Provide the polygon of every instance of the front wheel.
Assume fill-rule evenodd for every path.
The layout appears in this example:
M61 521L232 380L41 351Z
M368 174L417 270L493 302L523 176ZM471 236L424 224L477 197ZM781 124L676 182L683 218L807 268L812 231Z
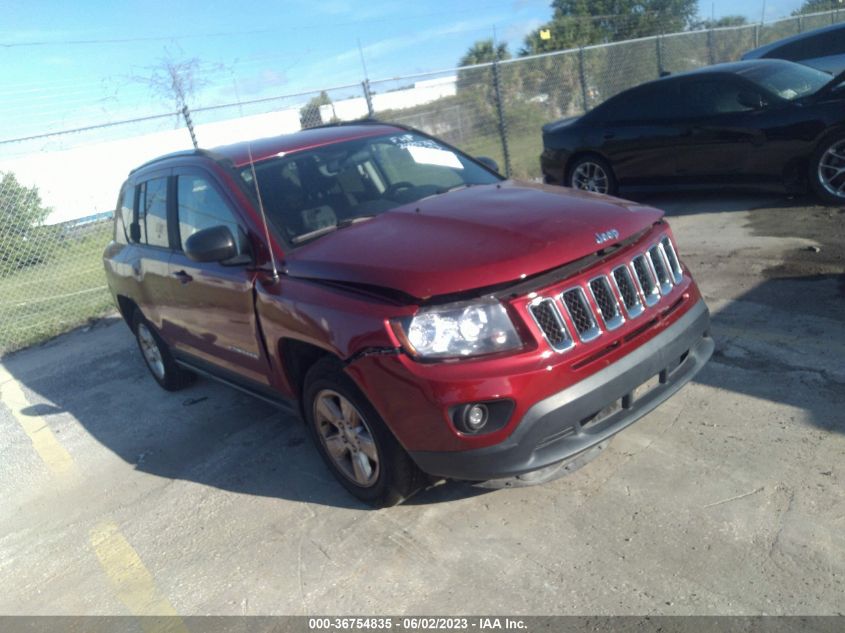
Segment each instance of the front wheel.
M812 186L817 195L829 204L845 204L845 135L840 134L822 142L811 160L809 178Z
M303 395L303 410L309 431L322 457L338 481L357 498L375 507L385 507L395 505L408 498L422 486L425 478L394 437L375 410L334 359L326 358L316 363L307 373Z
M615 195L617 191L617 183L611 166L605 159L595 155L588 155L577 159L569 169L566 180L567 187L607 195Z

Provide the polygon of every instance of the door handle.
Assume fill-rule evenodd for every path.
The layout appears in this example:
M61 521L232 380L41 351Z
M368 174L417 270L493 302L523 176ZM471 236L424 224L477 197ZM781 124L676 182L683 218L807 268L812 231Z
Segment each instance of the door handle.
M605 140L609 140L615 138L616 134L611 132L607 132L603 134L603 139Z
M186 284L192 281L193 277L183 270L171 274L179 280L181 284Z

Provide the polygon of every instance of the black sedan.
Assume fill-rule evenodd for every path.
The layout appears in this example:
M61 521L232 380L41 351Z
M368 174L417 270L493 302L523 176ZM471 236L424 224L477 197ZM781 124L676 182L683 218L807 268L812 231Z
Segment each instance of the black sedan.
M833 76L799 64L778 60L756 60L717 65L656 80L620 93L581 117L561 120L544 126L541 164L546 182L613 195L621 188L664 188L714 186L776 188L798 193L808 186L830 203L845 203L845 75Z
M782 39L750 51L741 56L743 60L758 59L780 59L797 62L817 69L835 74L845 70L845 23L840 23L806 32L790 37Z

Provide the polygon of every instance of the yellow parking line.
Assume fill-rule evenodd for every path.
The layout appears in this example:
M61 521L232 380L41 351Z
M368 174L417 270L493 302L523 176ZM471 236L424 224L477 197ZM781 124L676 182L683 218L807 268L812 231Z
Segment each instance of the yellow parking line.
M139 623L146 633L187 633L187 629L174 608L157 588L153 578L138 555L113 522L103 522L90 531L90 542L103 569L115 588L119 598L131 613L140 617ZM0 365L0 399L10 410L13 416L30 439L36 452L53 473L65 477L79 477L79 471L70 454L60 443L42 416L28 415L24 412L30 405L20 384L4 367Z
M76 466L71 456L56 438L46 421L41 416L33 415L28 415L23 411L30 405L20 385L4 367L0 366L0 399L10 410L13 416L29 438L34 448L42 460L55 475L79 475Z
M158 589L152 576L143 563L139 555L124 537L114 522L103 522L90 531L90 541L102 567L113 585L120 600L135 616L141 616L140 623L143 629L149 633L187 633L186 627L171 604Z

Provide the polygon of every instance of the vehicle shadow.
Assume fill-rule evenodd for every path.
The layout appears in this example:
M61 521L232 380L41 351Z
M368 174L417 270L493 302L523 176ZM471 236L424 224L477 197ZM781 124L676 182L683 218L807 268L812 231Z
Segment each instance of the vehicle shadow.
M818 201L809 196L794 197L786 194L739 190L734 191L691 190L687 191L630 191L621 193L620 197L664 210L670 217L708 213L746 212L750 210L762 208L774 209L817 205Z
M759 399L784 404L804 411L806 422L825 430L845 434L845 340L845 325L841 316L845 311L845 273L767 279L750 291L712 311L711 332L717 343L713 358L696 379L699 383Z
M114 316L104 320L87 332L76 331L42 346L23 351L3 359L4 366L23 387L31 404L20 411L25 416L40 417L64 443L79 435L78 423L88 436L137 471L170 480L182 480L232 492L353 509L370 509L346 492L333 477L311 441L298 414L292 410L275 407L209 379L199 378L184 390L168 393L159 388L147 371L130 331ZM414 504L440 503L491 492L458 483L449 483L425 489L412 498ZM83 447L77 460L88 463L96 453L85 454ZM124 475L117 468L115 486Z

